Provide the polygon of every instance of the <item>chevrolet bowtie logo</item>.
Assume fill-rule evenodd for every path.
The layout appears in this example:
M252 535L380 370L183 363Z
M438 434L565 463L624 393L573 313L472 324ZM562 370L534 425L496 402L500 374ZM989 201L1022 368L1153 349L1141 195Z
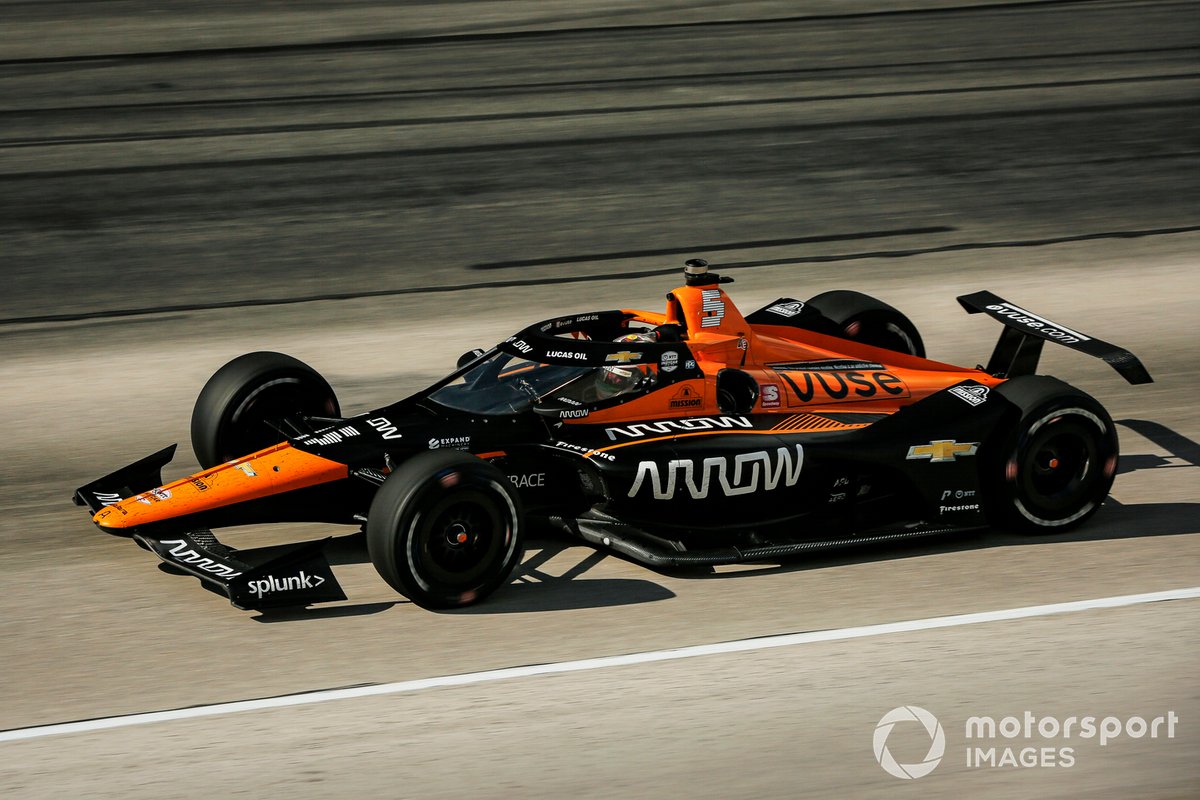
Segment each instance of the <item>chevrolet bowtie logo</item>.
M967 456L976 454L978 443L959 443L954 440L937 440L925 445L913 446L908 449L907 459L915 460L928 458L932 462L954 461L957 456Z
M628 363L628 362L640 360L641 353L626 351L611 353L606 356L605 361L610 362Z

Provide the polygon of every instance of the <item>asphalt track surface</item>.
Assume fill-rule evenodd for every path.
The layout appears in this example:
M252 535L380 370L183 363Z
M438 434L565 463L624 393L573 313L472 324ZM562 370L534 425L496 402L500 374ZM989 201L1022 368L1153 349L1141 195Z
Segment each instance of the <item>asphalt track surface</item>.
M432 4L0 2L0 587L0 793L7 797L188 797L206 794L305 797L682 796L1189 797L1200 784L1197 601L1185 591L1200 586L1200 432L1198 106L1200 22L1187 2L912 3L448 3ZM1027 538L1004 532L687 577L662 575L563 541L535 541L513 584L472 610L434 615L406 603L381 582L353 538L339 539L333 556L349 602L275 616L240 612L125 541L98 533L68 500L73 487L175 440L183 444L171 476L196 467L185 437L194 394L217 366L248 349L279 349L303 358L329 377L349 414L384 404L444 373L458 353L559 311L659 305L681 260L699 254L724 267L744 311L776 298L850 287L881 295L915 319L934 358L971 364L987 359L997 327L960 311L953 296L982 288L1139 353L1157 383L1133 388L1097 360L1048 349L1043 368L1096 395L1120 423L1123 459L1111 502L1084 528L1057 538ZM995 740L989 745L1075 747L1074 767L968 767L965 719L1034 716L1179 716L1173 738ZM945 726L946 757L927 777L902 782L876 764L871 736L884 713L907 704L929 709ZM929 628L913 621L1160 592L1176 599ZM234 545L354 532L299 525L232 532ZM915 723L902 723L887 744L900 763L920 762L930 742ZM223 704L347 688L367 689L300 705L257 703L227 713ZM217 705L203 716L129 725L131 714ZM70 732L35 727L101 717L125 726ZM445 677L548 664L478 680ZM900 627L851 638L845 631L893 623ZM743 642L794 634L782 647ZM685 659L661 653L717 645Z

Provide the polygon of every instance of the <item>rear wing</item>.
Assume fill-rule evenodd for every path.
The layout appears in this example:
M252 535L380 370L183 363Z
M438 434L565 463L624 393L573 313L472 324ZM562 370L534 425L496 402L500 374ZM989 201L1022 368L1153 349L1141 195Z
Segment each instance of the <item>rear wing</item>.
M1050 341L1104 360L1132 385L1154 382L1147 370L1137 357L1129 351L1050 320L1007 301L988 291L982 291L956 298L968 313L986 313L1005 326L985 369L990 374L1000 377L1010 378L1035 373L1044 341Z

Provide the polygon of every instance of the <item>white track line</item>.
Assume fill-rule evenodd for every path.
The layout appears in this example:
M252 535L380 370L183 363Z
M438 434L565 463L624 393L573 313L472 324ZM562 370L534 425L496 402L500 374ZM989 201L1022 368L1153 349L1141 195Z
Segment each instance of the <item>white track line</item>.
M308 693L135 714L16 729L0 732L0 742L16 741L63 734L87 732L145 724L311 704L340 700L419 691L432 688L467 685L512 679L760 650L806 644L962 626L990 622L1048 616L1104 608L1115 608L1163 601L1200 598L1200 586L1166 591L931 618L830 630L789 634L678 648L547 664L525 666L375 685L318 691Z

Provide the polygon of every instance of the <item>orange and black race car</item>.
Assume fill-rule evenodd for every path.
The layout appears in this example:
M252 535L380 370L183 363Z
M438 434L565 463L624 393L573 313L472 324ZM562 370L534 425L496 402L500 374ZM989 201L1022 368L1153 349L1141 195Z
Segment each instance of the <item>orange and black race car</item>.
M730 282L694 259L685 266L685 285L668 293L665 313L616 309L561 317L533 324L486 352L466 353L453 373L426 390L375 411L345 419L331 386L306 364L279 353L257 352L233 360L209 379L194 408L190 438L204 471L162 485L161 469L173 457L173 446L78 489L75 499L105 531L130 536L163 559L226 594L239 608L260 608L346 599L318 543L236 550L217 541L213 528L271 521L315 521L363 526L371 560L388 584L419 605L440 609L475 603L505 583L521 557L529 524L549 525L653 568L698 567L778 559L815 550L975 529L991 524L1046 533L1060 532L1089 518L1107 496L1118 462L1117 432L1107 411L1090 396L1052 377L1034 374L1045 341L1102 358L1133 384L1152 380L1134 355L982 291L957 298L968 313L986 313L1005 326L987 367L963 368L926 359L917 328L895 308L862 293L833 290L803 302L784 297L744 317L721 287Z

